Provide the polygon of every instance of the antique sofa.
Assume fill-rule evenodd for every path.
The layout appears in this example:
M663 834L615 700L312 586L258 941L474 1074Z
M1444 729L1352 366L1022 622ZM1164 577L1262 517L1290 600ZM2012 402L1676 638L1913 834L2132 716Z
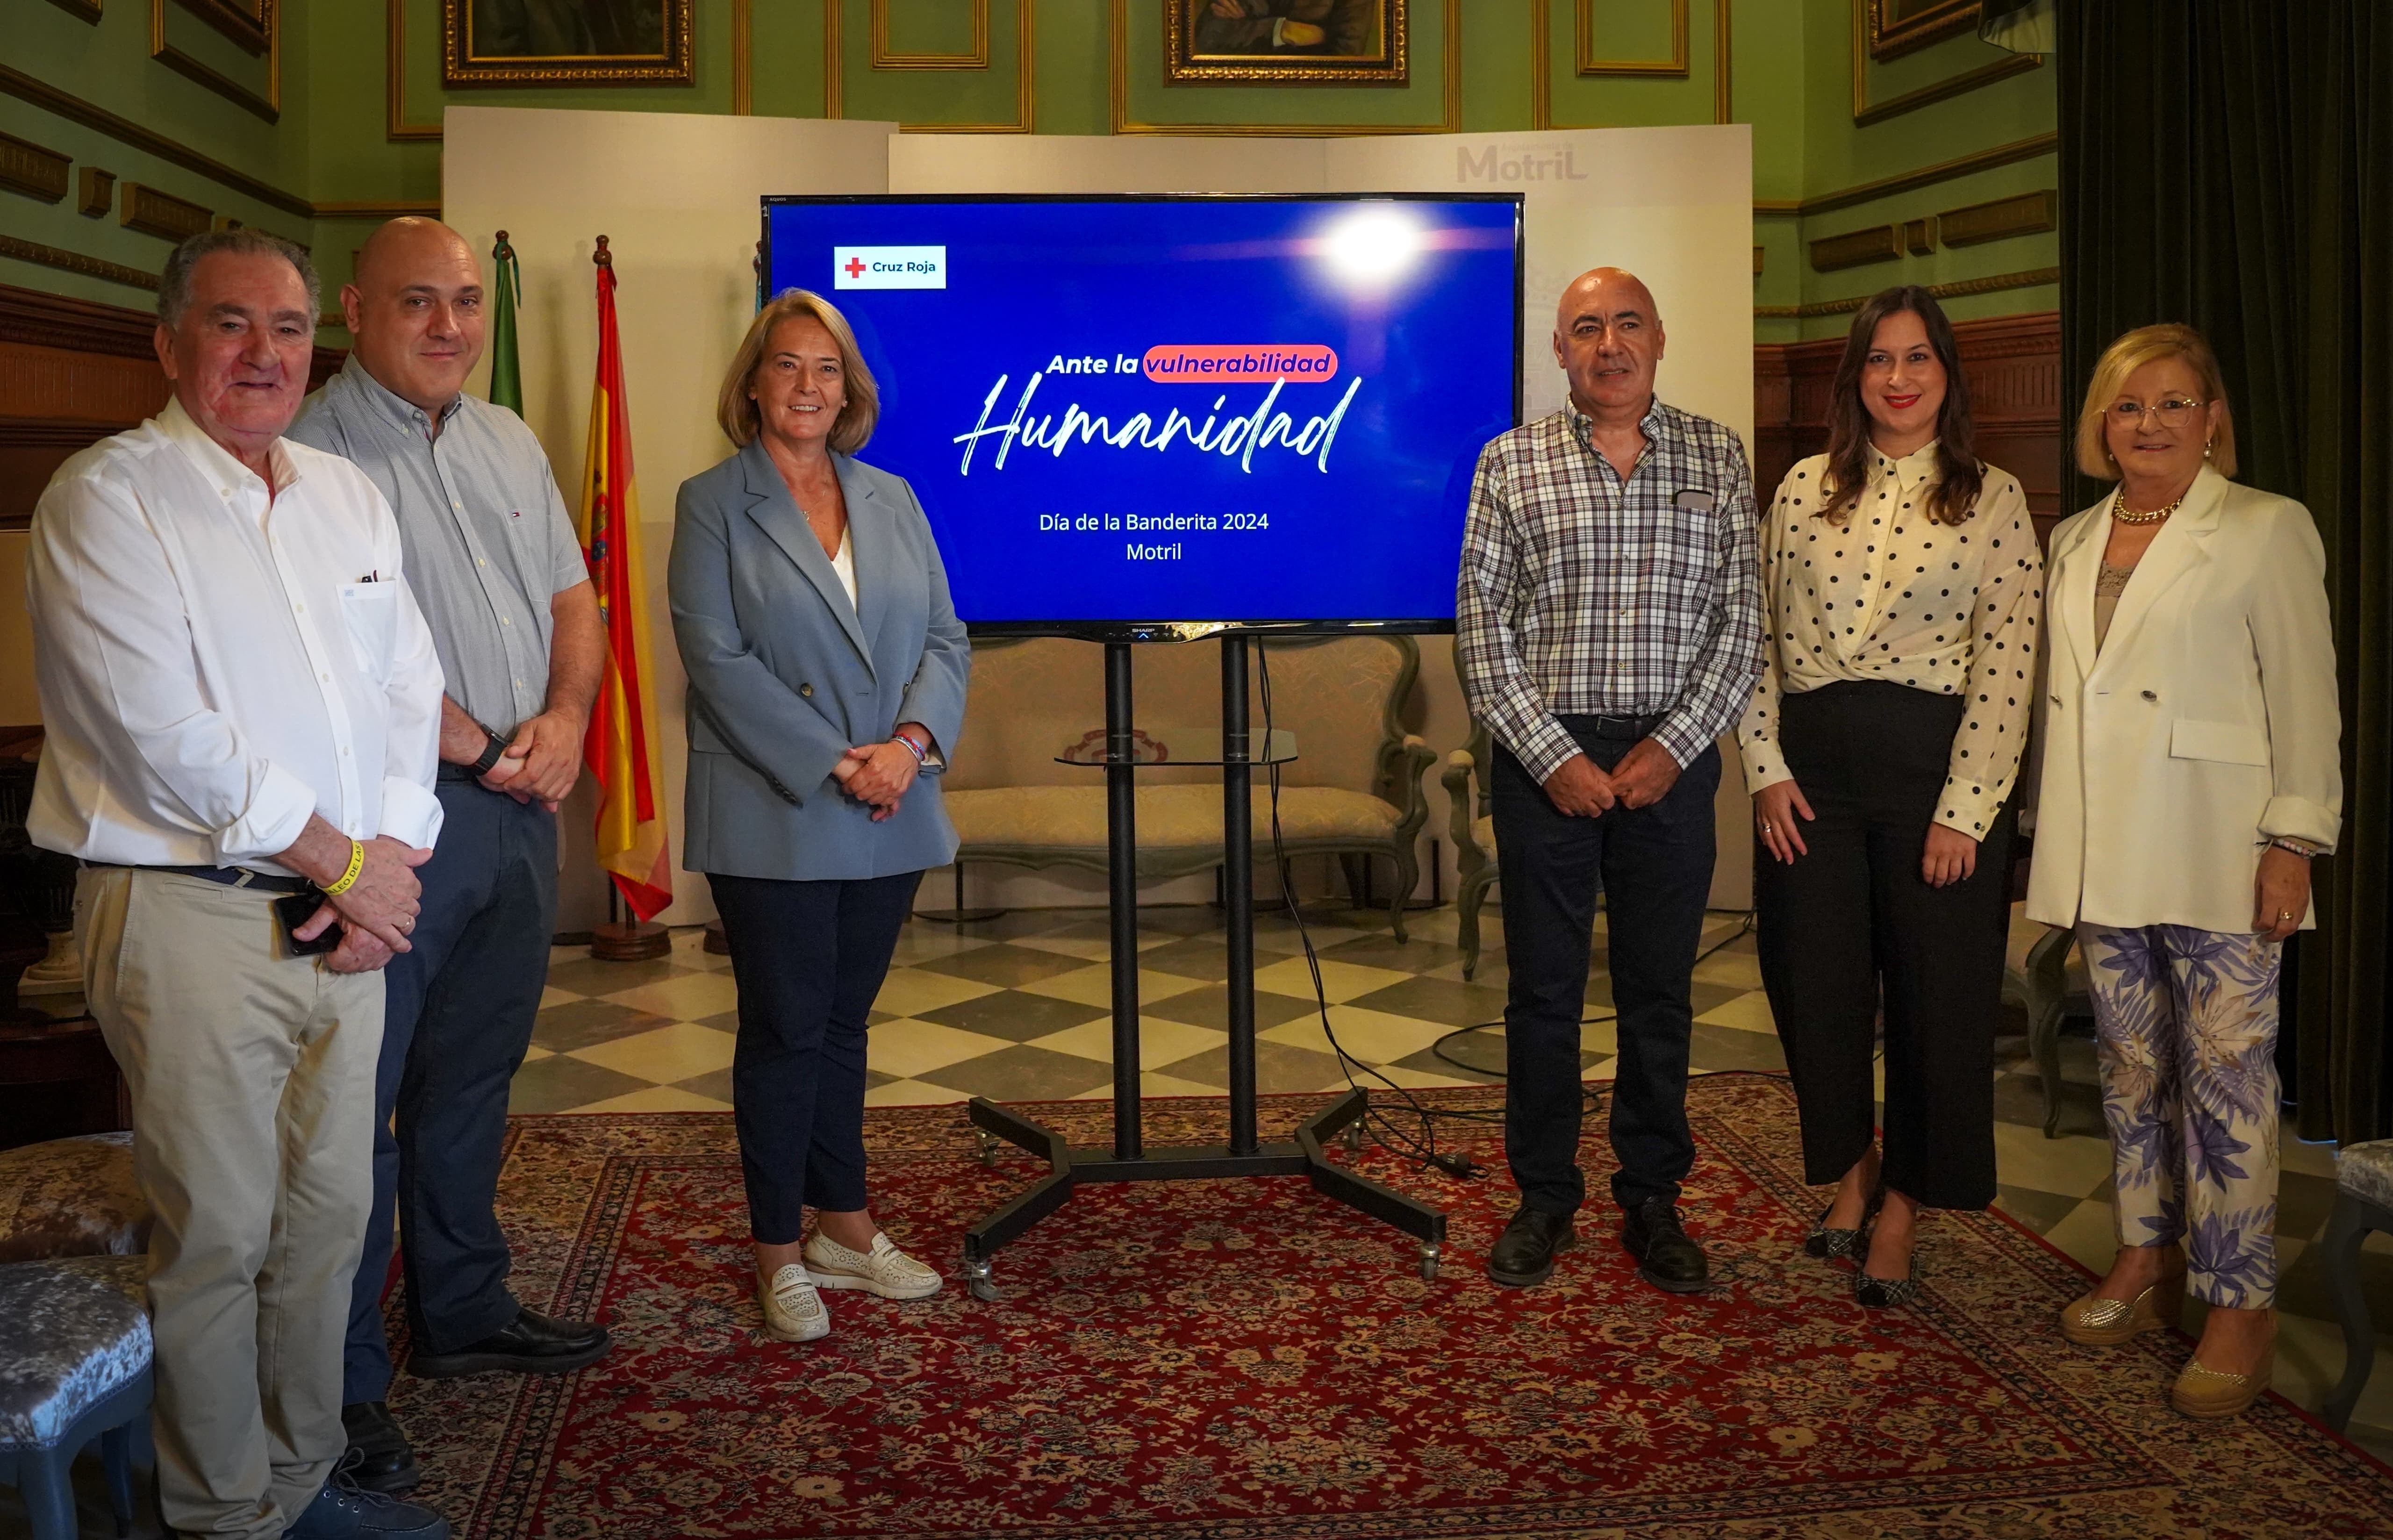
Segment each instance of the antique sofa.
M1389 901L1394 934L1405 936L1405 904L1419 878L1419 839L1428 813L1422 777L1435 755L1401 721L1420 666L1418 646L1408 635L1271 639L1267 646L1274 728L1293 731L1299 757L1280 769L1279 823L1286 855L1330 855L1353 863L1382 858L1394 868ZM976 641L965 728L942 792L961 841L961 862L1106 869L1106 790L1103 769L1055 763L1067 750L1093 757L1103 750L1103 648L1081 641L1042 639ZM1223 858L1220 769L1172 763L1175 735L1183 754L1210 751L1220 724L1220 649L1215 642L1135 647L1134 722L1158 763L1137 773L1138 874L1154 881L1203 872ZM1268 779L1256 773L1252 836L1258 869L1269 872L1272 849ZM1249 707L1258 746L1264 722L1262 659L1256 661ZM1358 870L1349 864L1345 878L1360 902Z

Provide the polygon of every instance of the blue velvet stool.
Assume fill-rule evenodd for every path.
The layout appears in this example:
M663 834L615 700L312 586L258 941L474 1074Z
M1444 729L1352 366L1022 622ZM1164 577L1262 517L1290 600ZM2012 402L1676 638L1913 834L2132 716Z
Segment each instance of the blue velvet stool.
M34 1540L72 1540L78 1528L69 1467L85 1446L99 1442L119 1535L129 1533L132 1516L131 1454L135 1426L149 1411L151 1396L152 1339L143 1288L148 1259L140 1256L94 1256L0 1265L0 1482L18 1487L29 1510Z

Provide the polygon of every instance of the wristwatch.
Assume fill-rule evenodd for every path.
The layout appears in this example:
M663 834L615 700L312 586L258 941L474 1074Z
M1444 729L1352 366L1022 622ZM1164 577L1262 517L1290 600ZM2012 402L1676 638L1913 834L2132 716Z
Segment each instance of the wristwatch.
M486 775L497 765L509 746L509 740L501 737L477 721L476 724L485 733L488 741L482 754L469 768L477 777Z

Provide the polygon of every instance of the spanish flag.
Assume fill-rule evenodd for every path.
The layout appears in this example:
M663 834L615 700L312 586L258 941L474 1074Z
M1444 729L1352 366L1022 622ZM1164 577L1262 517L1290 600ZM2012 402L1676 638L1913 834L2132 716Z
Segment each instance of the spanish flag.
M652 697L646 681L650 653L645 581L615 298L617 282L607 237L600 235L595 254L599 340L579 532L598 599L608 648L604 676L585 740L585 763L604 793L595 826L598 861L638 919L647 920L673 902L668 838L657 798L661 783Z

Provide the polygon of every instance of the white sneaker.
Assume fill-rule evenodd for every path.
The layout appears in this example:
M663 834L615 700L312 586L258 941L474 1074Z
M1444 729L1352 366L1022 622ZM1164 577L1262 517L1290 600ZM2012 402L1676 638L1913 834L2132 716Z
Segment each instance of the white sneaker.
M817 1233L804 1250L804 1258L817 1286L824 1289L860 1289L888 1299L910 1300L928 1297L942 1288L943 1279L935 1271L896 1248L884 1233L876 1233L870 1253L858 1253Z
M820 1339L830 1332L830 1317L806 1268L790 1263L776 1271L769 1287L758 1291L767 1335L778 1340L801 1342Z

